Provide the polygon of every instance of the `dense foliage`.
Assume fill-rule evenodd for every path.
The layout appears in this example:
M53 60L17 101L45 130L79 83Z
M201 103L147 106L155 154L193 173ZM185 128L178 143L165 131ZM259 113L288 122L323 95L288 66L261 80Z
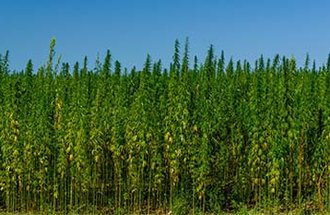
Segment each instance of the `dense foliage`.
M32 62L28 62L25 70L20 72L9 71L8 52L0 57L0 206L7 211L75 211L79 213L91 211L152 213L159 209L182 214L236 209L242 205L253 206L279 206L284 209L312 207L322 211L330 208L330 59L327 65L319 68L309 66L308 55L304 67L298 68L294 59L276 56L271 60L260 57L252 67L247 61L225 61L224 52L217 58L211 45L203 64L196 58L190 63L188 40L180 53L180 44L176 40L173 60L168 70L163 69L161 61L153 62L148 55L142 71L122 69L120 62L112 60L109 50L102 64L98 59L93 70L88 69L87 57L82 66L77 63L72 67L65 63L56 63L53 40L50 47L49 59L45 66L34 70Z

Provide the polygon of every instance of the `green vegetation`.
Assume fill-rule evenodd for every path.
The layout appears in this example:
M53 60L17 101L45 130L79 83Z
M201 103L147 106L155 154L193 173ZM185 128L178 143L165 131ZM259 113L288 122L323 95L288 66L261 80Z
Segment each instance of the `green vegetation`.
M0 56L0 207L6 212L91 213L101 212L110 214L142 213L147 214L155 213L190 214L230 212L236 211L245 214L252 209L259 208L269 213L283 213L294 210L301 213L330 211L330 57L326 66L316 68L315 63L310 68L308 55L304 68L297 67L295 59L277 56L272 60L260 57L253 67L246 61L226 61L223 51L218 59L211 45L203 64L196 58L190 63L188 39L180 53L180 44L176 40L173 60L168 70L164 69L160 60L153 62L149 54L141 71L123 69L120 62L111 60L111 52L107 52L103 64L98 60L93 70L88 69L88 61L86 57L82 66L77 63L71 68L69 64L56 61L55 40L51 41L48 63L35 70L31 60L27 64L26 69L20 72L9 71L8 52Z

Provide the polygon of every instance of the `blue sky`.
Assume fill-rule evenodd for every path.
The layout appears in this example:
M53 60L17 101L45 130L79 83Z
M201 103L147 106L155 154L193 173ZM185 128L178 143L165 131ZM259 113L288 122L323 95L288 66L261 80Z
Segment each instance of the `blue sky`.
M103 57L106 50L110 49L114 59L118 59L125 66L130 67L134 65L141 67L148 52L154 60L161 58L166 68L172 57L174 40L179 39L183 43L186 37L190 37L190 56L196 55L203 59L210 44L214 45L217 54L224 50L227 58L254 60L262 54L267 57L272 57L278 53L289 57L294 55L301 64L307 52L318 64L325 63L330 49L330 1L320 0L221 0L106 0L0 0L0 53L9 49L11 69L23 69L27 61L30 57L36 66L44 64L47 58L49 42L52 37L56 37L57 41L56 52L62 55L62 60L70 62L81 61L86 54L89 59L89 67L93 69L95 59L98 53Z

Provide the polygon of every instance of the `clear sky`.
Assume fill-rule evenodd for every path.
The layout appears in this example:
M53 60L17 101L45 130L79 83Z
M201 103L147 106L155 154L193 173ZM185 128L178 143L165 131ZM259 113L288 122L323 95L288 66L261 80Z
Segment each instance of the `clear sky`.
M0 53L10 50L10 59L11 69L23 69L27 61L30 57L36 66L44 64L47 58L49 42L52 37L56 37L57 41L56 52L62 55L62 59L71 63L82 60L86 54L89 58L89 67L93 67L98 52L102 59L105 52L109 48L114 58L118 59L125 66L129 67L133 65L142 66L148 52L153 60L162 59L166 68L172 57L174 40L178 39L183 43L187 35L190 39L190 56L198 55L200 59L204 57L210 44L214 45L217 55L224 49L227 58L254 60L262 54L267 57L272 57L278 53L289 57L293 55L302 63L307 52L318 64L325 63L330 49L330 1L326 0L164 0L34 0L0 0Z

